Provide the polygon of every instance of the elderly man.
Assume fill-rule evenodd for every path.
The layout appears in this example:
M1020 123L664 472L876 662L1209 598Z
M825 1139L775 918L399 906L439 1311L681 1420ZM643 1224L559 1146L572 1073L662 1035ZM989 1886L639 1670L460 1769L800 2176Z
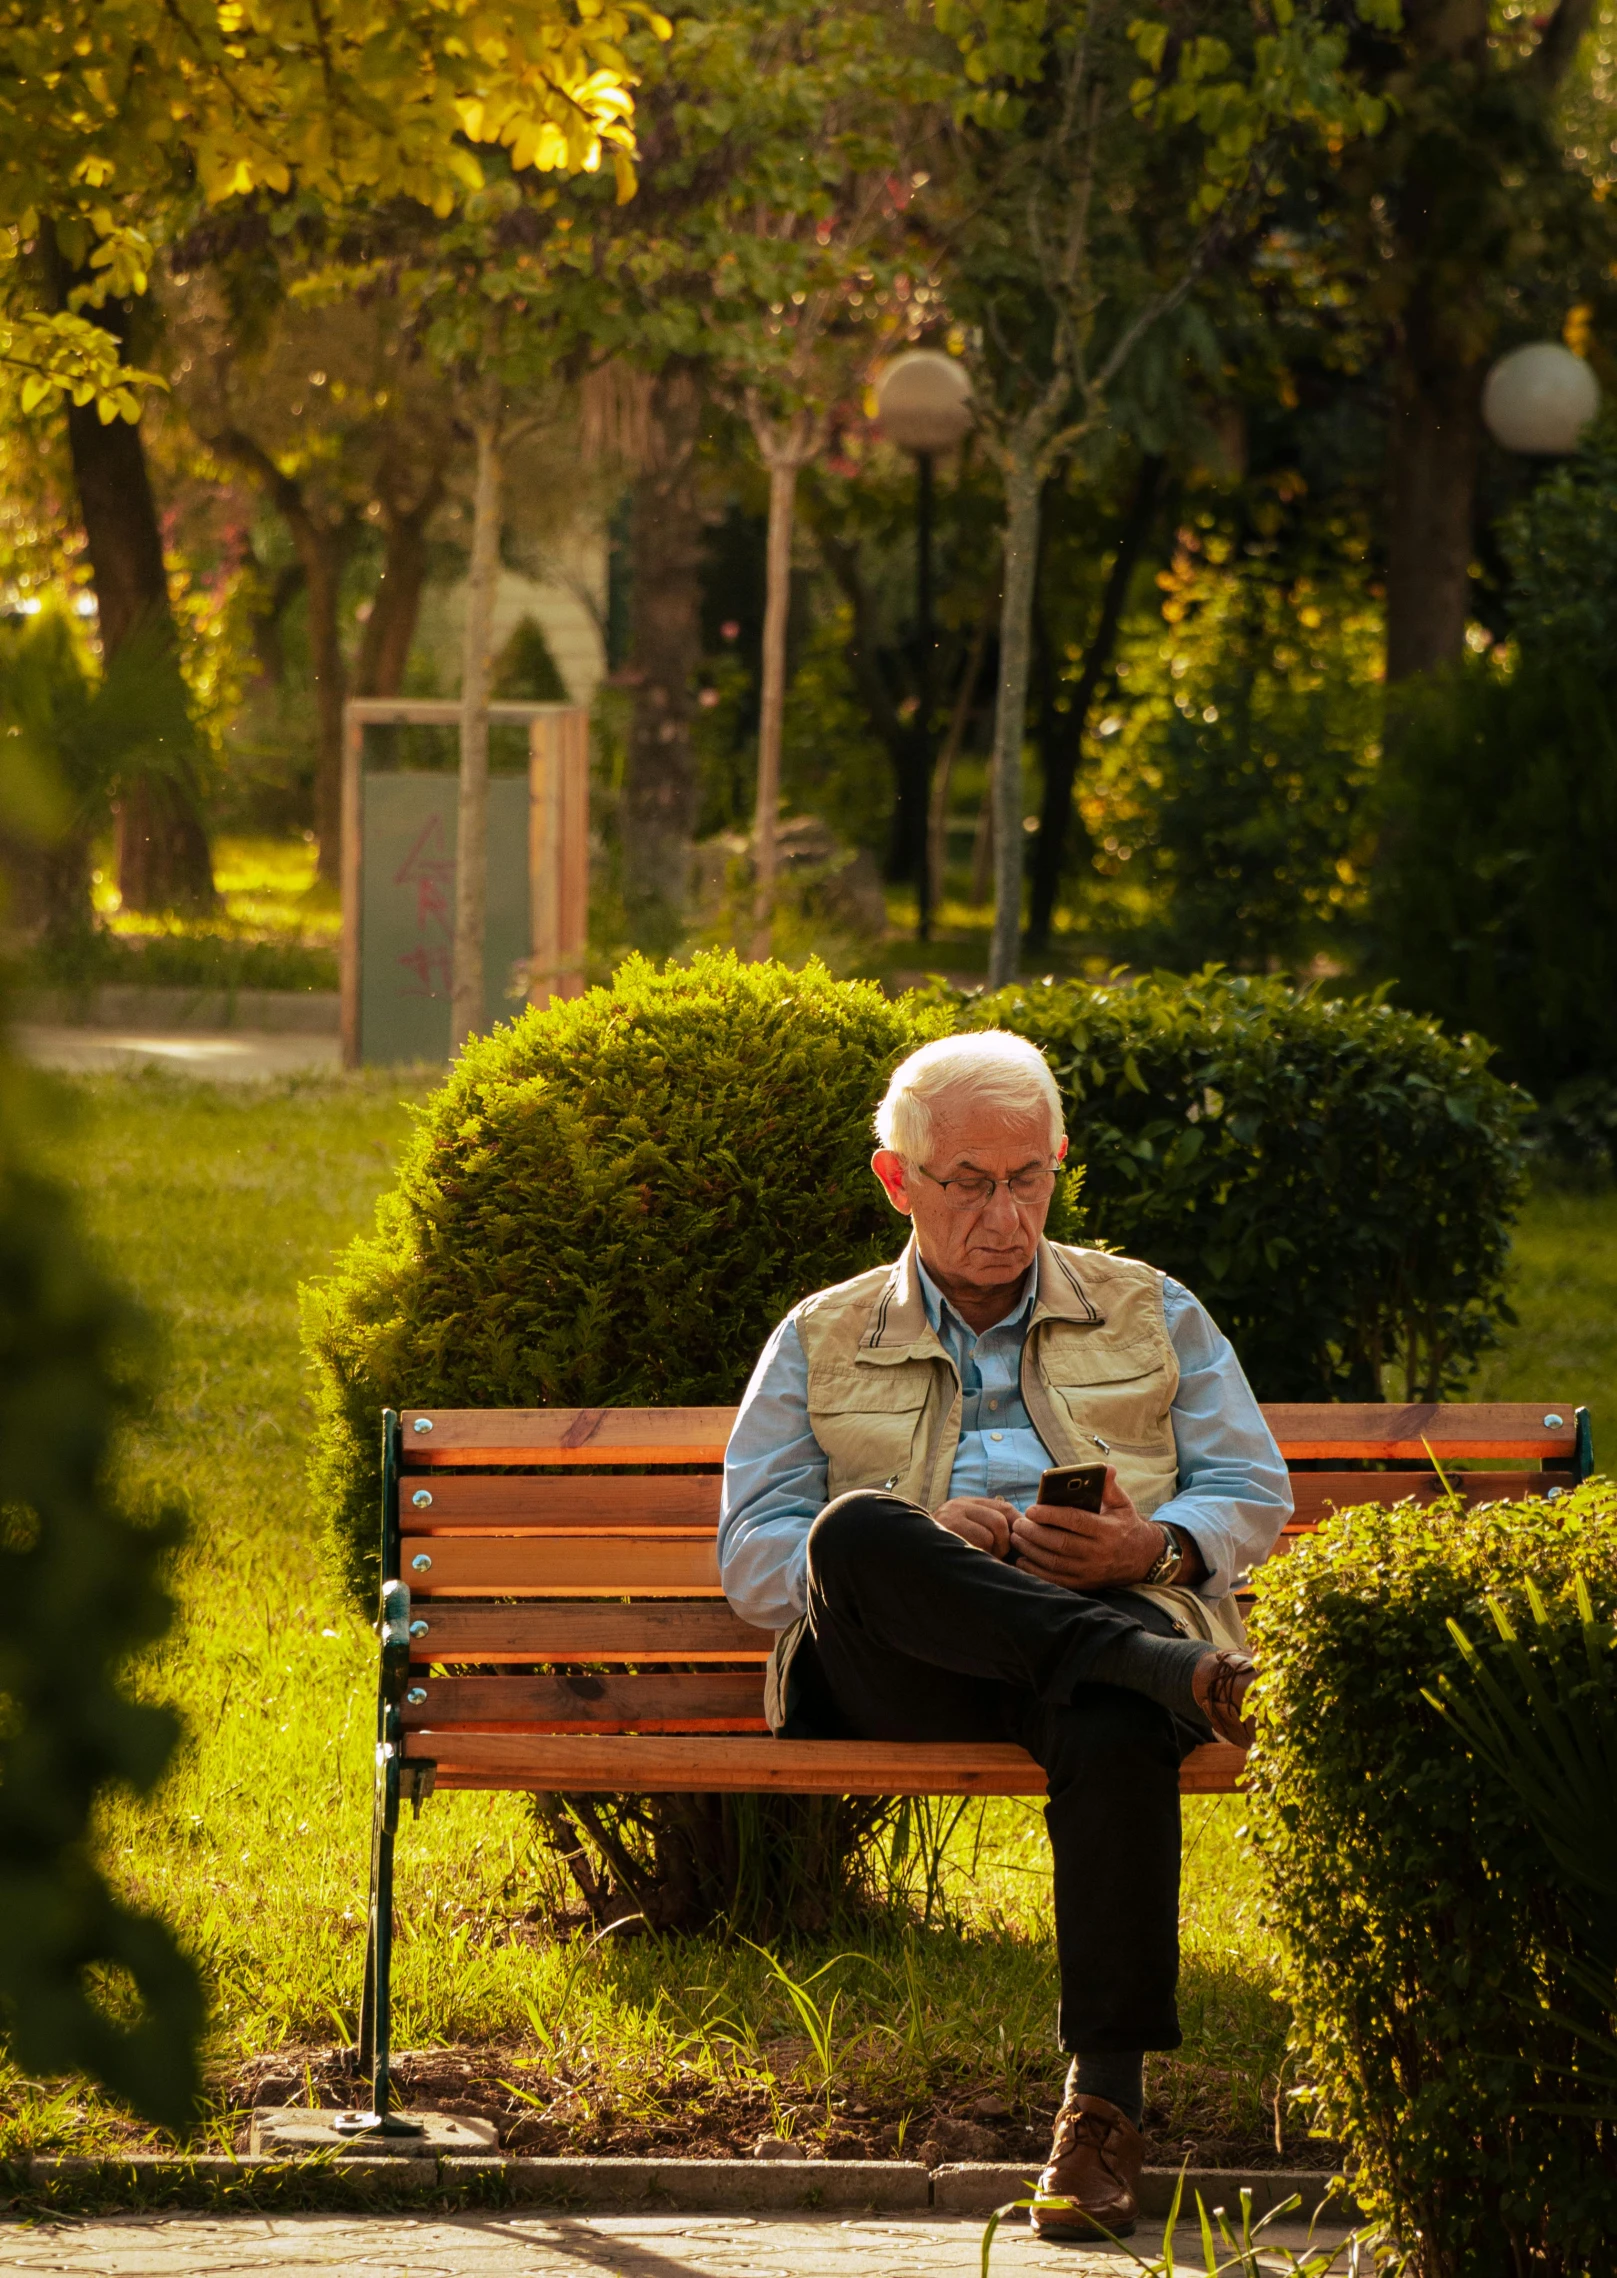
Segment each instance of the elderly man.
M1242 1701L1253 1674L1231 1588L1239 1574L1268 1555L1291 1508L1286 1470L1230 1345L1191 1293L1145 1263L1046 1241L1042 1230L1066 1145L1059 1096L1043 1057L1022 1038L989 1031L930 1043L897 1068L876 1118L875 1176L914 1231L899 1261L805 1298L773 1332L753 1373L727 1450L719 1551L725 1593L745 1620L779 1631L768 1693L771 1727L794 1736L1021 1742L1048 1773L1062 2048L1073 2057L1048 2166L1032 2220L1049 2237L1132 2229L1142 2160L1143 2052L1178 2047L1179 1764L1190 1748L1211 1738L1250 1739ZM1037 1499L1044 1468L1105 1461L1099 1512L1048 1506Z

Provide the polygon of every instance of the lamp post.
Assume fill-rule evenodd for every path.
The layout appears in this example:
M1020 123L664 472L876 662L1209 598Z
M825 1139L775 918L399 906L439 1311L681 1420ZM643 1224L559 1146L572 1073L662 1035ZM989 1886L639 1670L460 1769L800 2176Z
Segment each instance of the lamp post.
M1512 349L1493 365L1484 384L1482 406L1484 421L1493 437L1505 449L1524 455L1561 456L1572 452L1600 408L1600 387L1589 365L1558 342L1539 342Z
M920 653L918 703L906 799L909 849L917 890L918 938L929 939L933 883L928 856L927 822L931 777L935 647L932 602L932 542L934 462L937 454L957 448L972 424L970 379L961 363L938 350L917 349L899 356L884 370L876 388L878 424L890 441L915 455L917 471L916 540L916 613Z

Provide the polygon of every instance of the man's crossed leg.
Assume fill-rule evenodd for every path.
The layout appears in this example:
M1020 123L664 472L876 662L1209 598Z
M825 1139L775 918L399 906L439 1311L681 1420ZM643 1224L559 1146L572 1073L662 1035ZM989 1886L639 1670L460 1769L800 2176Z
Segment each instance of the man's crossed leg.
M1180 1849L1179 1769L1185 1753L1214 1734L1196 1699L1198 1670L1216 1656L1204 1641L1184 1637L1162 1607L1127 1591L1072 1592L984 1554L937 1525L925 1510L886 1493L843 1495L819 1515L808 1536L808 1619L814 1668L799 1671L848 1736L899 1741L1008 1741L1022 1744L1046 1772L1060 1994L1059 2041L1073 2061L1045 2188L1074 2196L1110 2230L1131 2229L1140 2168L1143 2052L1181 2044L1176 2007ZM1065 2228L1054 2209L1038 2225L1052 2235Z

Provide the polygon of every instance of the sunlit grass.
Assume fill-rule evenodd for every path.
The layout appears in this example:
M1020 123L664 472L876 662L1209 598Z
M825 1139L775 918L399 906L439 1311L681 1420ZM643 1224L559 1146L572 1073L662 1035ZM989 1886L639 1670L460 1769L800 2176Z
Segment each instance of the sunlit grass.
M158 935L199 939L217 935L284 945L323 946L335 943L341 931L340 901L335 889L320 885L317 876L317 851L312 838L222 837L212 841L213 874L223 908L203 919L122 910L110 848L102 848L91 894L100 921L118 936L146 938Z
M214 2001L212 2064L222 2079L253 2057L336 2042L350 2033L359 1974L370 1797L374 1651L368 1629L321 1572L302 1467L311 1411L295 1334L295 1292L369 1216L409 1125L404 1081L387 1075L232 1092L149 1074L80 1084L81 1115L60 1147L109 1255L167 1325L168 1371L164 1405L129 1451L137 1475L190 1501L195 1534L177 1574L181 1621L141 1682L182 1706L190 1733L182 1760L154 1799L111 1798L102 1817L106 1857L123 1888L168 1916L205 1965ZM560 1887L520 1797L436 1797L400 1838L397 2046L497 2043L517 2084L560 2080L581 2142L609 2110L651 2123L677 2106L746 2087L792 2128L801 2033L787 1993L760 1956L738 1941L613 1939L589 1953L546 1929ZM835 2031L842 2076L901 2117L953 2083L995 2087L1021 2109L1049 2099L1057 2079L1047 1857L1037 1808L1004 1798L962 1814L944 1878L947 1924L921 1931L904 1915L780 1951L799 1979L840 1952L816 1998L840 1994ZM1286 2035L1237 1798L1187 1804L1182 2052L1151 2064L1159 2141L1251 2145L1271 2132ZM1616 1365L1617 1199L1549 1197L1531 1206L1517 1251L1521 1327L1480 1388L1592 1400L1598 1430ZM0 2074L0 2151L104 2139L114 2122L93 2097Z

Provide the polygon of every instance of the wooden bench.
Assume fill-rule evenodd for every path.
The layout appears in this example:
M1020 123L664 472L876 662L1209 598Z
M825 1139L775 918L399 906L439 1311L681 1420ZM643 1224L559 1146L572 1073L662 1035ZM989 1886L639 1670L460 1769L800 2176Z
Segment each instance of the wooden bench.
M401 1797L419 1806L436 1789L627 1792L787 1791L844 1794L1043 1794L1044 1773L1019 1746L774 1740L763 1718L763 1668L774 1640L733 1613L720 1589L715 1542L723 1452L734 1410L384 1411L381 1650L369 1929L356 2064L371 2079L372 2105L341 2120L344 2132L416 2132L389 2109L393 1846ZM1281 1548L1336 1509L1375 1497L1430 1499L1443 1492L1439 1464L1471 1502L1561 1492L1589 1475L1593 1454L1587 1410L1551 1404L1267 1406L1264 1412L1291 1469L1296 1511ZM1186 1758L1181 1785L1189 1793L1232 1792L1244 1758L1237 1748L1209 1744Z

